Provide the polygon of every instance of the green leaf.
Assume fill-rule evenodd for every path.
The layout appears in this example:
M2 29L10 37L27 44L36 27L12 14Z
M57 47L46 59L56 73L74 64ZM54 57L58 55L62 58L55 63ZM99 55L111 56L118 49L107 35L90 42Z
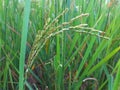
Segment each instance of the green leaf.
M115 49L103 59L96 65L92 68L91 68L87 74L88 76L94 72L95 70L99 68L108 61L109 61L111 57L113 57L116 53L120 51L120 47L119 47Z
M25 6L24 10L25 8L24 13L23 23L22 30L22 35L21 40L22 38L21 42L20 55L19 68L19 90L24 90L24 72L25 60L26 46L27 39L28 27L29 19L30 11L30 7L31 1L30 0L26 0L25 2Z

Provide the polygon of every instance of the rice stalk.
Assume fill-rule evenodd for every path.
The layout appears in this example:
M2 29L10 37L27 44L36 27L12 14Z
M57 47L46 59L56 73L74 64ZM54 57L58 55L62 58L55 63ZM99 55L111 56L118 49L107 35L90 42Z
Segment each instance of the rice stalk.
M65 9L62 13L55 18L51 23L47 25L48 24L45 24L44 29L45 30L38 30L38 32L35 38L34 42L32 46L32 48L29 55L27 63L27 68L31 68L32 65L36 57L40 51L41 49L45 44L49 38L58 34L65 31L71 30L75 32L81 33L85 33L97 36L105 39L109 39L110 38L97 34L100 33L105 33L105 32L98 30L96 30L92 28L87 27L86 28L87 24L83 24L72 26L67 27L69 28L64 28L65 27L63 26L69 25L74 21L82 17L90 15L88 13L79 15L74 18L73 18L68 22L64 22L56 27L54 26L58 21L58 19L64 15L68 10L69 9ZM64 29L62 29L58 31L57 30L61 28L62 28ZM91 30L89 31L84 31L86 30ZM97 32L96 34L92 32ZM81 30L78 30L79 29Z

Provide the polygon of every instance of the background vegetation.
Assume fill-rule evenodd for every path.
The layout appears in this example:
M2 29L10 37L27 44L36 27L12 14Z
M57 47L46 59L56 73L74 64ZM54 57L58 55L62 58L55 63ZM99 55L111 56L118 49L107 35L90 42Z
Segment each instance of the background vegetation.
M0 90L36 90L120 90L120 13L120 2L116 0L34 0L30 1L30 0L21 1L15 0L0 0L0 62Z

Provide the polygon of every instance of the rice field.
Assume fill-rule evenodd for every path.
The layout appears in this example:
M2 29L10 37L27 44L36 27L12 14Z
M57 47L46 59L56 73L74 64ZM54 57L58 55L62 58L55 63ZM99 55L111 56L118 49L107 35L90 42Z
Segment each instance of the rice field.
M120 0L0 0L0 62L0 90L120 90L120 12Z

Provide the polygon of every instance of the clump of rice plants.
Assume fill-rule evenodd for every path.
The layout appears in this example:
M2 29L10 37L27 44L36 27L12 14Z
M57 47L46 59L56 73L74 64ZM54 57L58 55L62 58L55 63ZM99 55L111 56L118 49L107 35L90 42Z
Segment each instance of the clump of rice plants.
M3 90L65 90L120 90L119 83L120 85L119 75L120 45L120 30L120 26L119 22L120 16L118 12L120 11L120 2L116 0L105 0L105 2L102 0L40 0L28 0L24 1L12 0L1 0L0 3L1 7L0 8L0 65L0 89Z

